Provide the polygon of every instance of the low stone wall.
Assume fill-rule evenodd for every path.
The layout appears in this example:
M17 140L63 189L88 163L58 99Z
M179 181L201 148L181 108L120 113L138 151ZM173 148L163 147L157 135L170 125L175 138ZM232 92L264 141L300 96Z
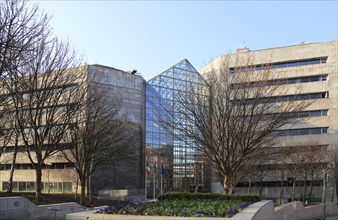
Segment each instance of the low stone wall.
M132 189L124 189L122 190L100 190L98 191L99 199L106 199L119 200L135 202L140 202L144 201L145 197L145 193L144 190Z
M271 217L271 220L288 219L299 219L299 220L323 218L323 206L322 204L305 207L303 206L302 202L291 202L293 203L288 203L278 207L276 207L275 212ZM326 216L334 215L338 215L338 206L335 204L330 202L326 204L325 208L325 212Z
M59 220L66 219L66 214L76 212L84 211L86 209L75 202L56 204L46 205L42 205L38 206L33 203L27 199L23 197L0 197L0 219L9 219L31 220L46 219L44 220L53 219L57 219Z

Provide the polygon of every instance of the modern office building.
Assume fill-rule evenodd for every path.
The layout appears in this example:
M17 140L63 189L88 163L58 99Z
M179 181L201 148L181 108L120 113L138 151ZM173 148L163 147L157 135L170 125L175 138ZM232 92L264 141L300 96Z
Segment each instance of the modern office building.
M113 189L131 189L144 190L144 139L144 130L145 122L144 118L145 112L145 80L135 72L127 72L113 68L100 65L86 65L88 66L79 67L79 71L76 71L77 77L87 77L86 84L94 84L99 88L103 88L107 91L106 95L119 101L120 110L120 114L126 117L139 128L135 136L141 136L140 140L129 153L131 158L127 161L114 161L114 166L99 167L98 172L94 173L91 181L92 189L96 194L98 190ZM46 159L43 168L42 174L43 192L56 193L80 192L78 178L74 168L65 160L59 157L61 156L57 154ZM35 172L27 156L24 147L19 147L19 150L16 162L13 181L13 191L35 191ZM3 192L7 190L13 154L13 146L7 145L0 159L0 188ZM75 78L73 82L75 86L77 82ZM129 167L127 173L125 167ZM111 107L116 108L116 106Z
M102 76L99 84L110 87L112 92L110 95L119 97L122 101L121 111L133 122L141 126L143 140L135 148L135 158L120 165L121 169L117 170L111 170L106 167L94 173L93 190L138 189L144 189L145 184L149 198L162 192L175 191L222 191L221 182L212 175L210 163L195 148L193 141L172 127L163 126L163 119L167 117L175 117L181 124L190 123L176 110L180 107L178 97L188 93L191 85L201 86L204 82L203 75L211 69L217 70L224 60L230 60L229 74L236 74L236 70L242 66L237 61L237 57L245 61L251 59L251 71L256 74L265 67L269 66L271 75L275 73L283 87L289 92L281 97L269 97L275 102L301 100L312 103L303 111L293 117L301 118L302 122L290 127L281 128L278 132L280 140L275 146L271 146L272 151L278 151L282 149L297 149L303 152L314 152L322 157L314 165L323 169L316 174L316 181L304 181L308 184L314 184L313 197L321 197L322 175L327 166L326 155L327 149L338 148L338 53L337 41L319 43L302 43L298 45L252 51L246 48L239 49L236 53L220 56L198 71L185 59L147 82L141 76L137 74L99 65L90 65L85 68L88 73L96 73ZM280 173L281 161L269 164L264 164L264 169L268 170L269 174L260 179L256 177L253 181L251 192L257 193L261 192L263 196L278 199L281 183L285 186L283 199L290 198L291 183L295 179L291 172L286 172L282 180L278 177ZM52 182L52 192L76 192L77 179L74 170L65 162L52 158L46 162L52 164L45 167L42 179L46 190ZM35 172L31 168L27 160L23 156L18 162L14 177L15 189L19 191L30 191L34 188ZM8 180L10 163L1 156L0 167L0 189L5 191ZM243 179L236 188L236 192L247 193L249 179ZM302 181L299 177L297 181L297 198L303 193ZM289 160L287 164L289 170L293 165ZM121 168L128 167L128 171Z
M302 101L312 103L303 111L298 113L293 117L301 118L301 122L291 126L285 126L278 131L278 135L281 136L277 144L271 147L272 151L279 151L285 149L292 149L303 153L311 151L320 156L304 165L308 167L315 165L317 170L316 176L314 177L317 181L304 180L300 173L295 176L291 170L296 168L295 161L290 161L282 162L281 158L273 164L266 164L265 168L270 172L262 179L255 178L251 192L259 192L259 188L262 187L262 195L267 197L276 198L280 197L280 190L282 183L284 186L284 193L283 198L290 198L291 189L294 181L296 182L296 197L299 198L304 194L304 185L308 185L308 193L311 183L315 185L312 196L319 198L322 196L322 188L323 173L328 172L327 153L328 149L338 148L338 59L337 55L338 49L337 45L338 41L330 41L332 42L314 43L310 43L304 42L298 45L258 50L251 51L249 48L239 48L236 53L218 57L200 70L202 76L212 68L216 70L220 68L223 62L227 62L229 66L229 74L236 74L238 68L242 68L241 60L244 64L250 60L250 71L253 74L260 74L265 67L271 68L269 74L274 74L278 79L279 84L287 91L283 96L269 97L272 102L287 102ZM248 180L244 180L237 186L237 192L248 193ZM280 170L283 164L288 167L281 181ZM221 191L221 184L213 182L213 190L217 191ZM274 86L273 81L271 81L271 86ZM330 185L332 190L333 184Z

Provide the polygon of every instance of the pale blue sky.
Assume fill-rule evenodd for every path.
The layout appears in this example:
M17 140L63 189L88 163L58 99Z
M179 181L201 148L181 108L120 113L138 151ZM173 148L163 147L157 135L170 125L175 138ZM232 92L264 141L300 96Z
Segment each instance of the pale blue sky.
M90 64L100 64L128 71L137 69L147 81L186 57L197 70L214 58L233 51L244 45L253 50L299 44L303 41L316 42L338 40L338 17L337 13L338 9L337 0L333 1L93 1L56 1L39 1L40 8L52 15L51 24L56 35L62 38L69 39L78 51L85 54L86 61Z

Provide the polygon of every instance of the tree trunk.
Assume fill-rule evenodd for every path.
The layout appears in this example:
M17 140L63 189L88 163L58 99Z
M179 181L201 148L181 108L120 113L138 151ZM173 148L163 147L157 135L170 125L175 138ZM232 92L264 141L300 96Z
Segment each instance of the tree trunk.
M83 205L84 205L86 193L86 180L80 179L81 191L80 200L80 204Z
M248 185L248 194L251 194L251 180L249 180Z
M311 201L311 197L313 189L313 182L314 180L312 175L311 177L310 186L309 197L309 201Z
M224 194L233 194L234 190L234 182L233 178L231 178L228 176L224 175L223 184Z
M15 146L14 150L13 159L12 161L10 174L9 181L9 185L8 192L11 192L12 194L13 188L13 178L15 169L17 154L18 139L18 135L16 135L15 138Z
M39 164L37 164L35 170L36 168L36 194L35 198L36 196L36 201L39 202L41 198L42 186L42 166Z
M16 162L17 152L16 149L13 156L12 165L11 163L11 168L9 180L9 185L8 192L11 192L12 194L13 188L13 179L15 168Z
M307 193L307 172L305 171L304 181L304 185L303 198L303 205L306 205L306 201L307 201L306 197Z
M292 190L291 201L293 202L295 199L295 193L296 181L294 178L292 186Z

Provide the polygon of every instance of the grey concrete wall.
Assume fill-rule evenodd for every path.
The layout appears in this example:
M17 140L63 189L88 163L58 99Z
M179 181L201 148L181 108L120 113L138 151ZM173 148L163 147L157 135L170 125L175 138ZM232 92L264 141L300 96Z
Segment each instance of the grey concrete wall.
M92 188L94 193L98 193L98 190L109 190L132 189L144 189L144 167L145 137L145 127L144 123L145 119L145 81L140 75L134 74L113 68L99 65L90 65L88 68L89 79L95 81L109 89L109 97L118 99L120 102L120 110L121 114L126 115L129 120L135 124L135 136L138 136L139 140L130 152L130 158L117 161L104 163L98 167L92 177Z

